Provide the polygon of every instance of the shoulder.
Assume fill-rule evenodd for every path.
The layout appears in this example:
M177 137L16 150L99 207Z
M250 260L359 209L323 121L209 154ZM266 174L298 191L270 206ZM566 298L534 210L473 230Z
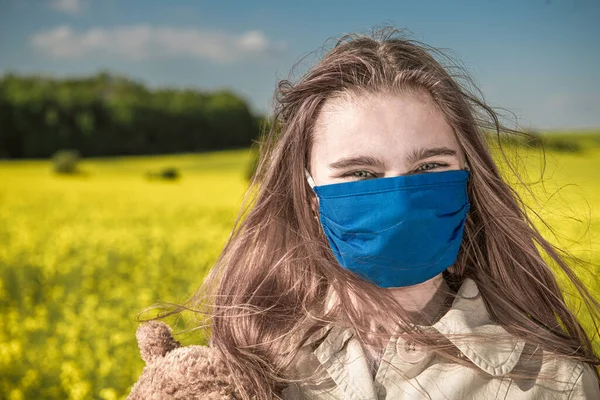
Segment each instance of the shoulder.
M323 363L326 363L326 357L332 353L340 349L345 344L338 340L332 341L333 338L338 339L343 329L337 326L332 325L328 325L319 329L309 336L302 347L298 349L293 360L285 373L287 378L291 380L288 386L284 388L281 394L283 399L318 399L320 400L345 398L343 390L340 389L330 375Z
M569 357L545 350L529 342L526 337L518 337L508 332L505 326L501 326L491 316L474 280L467 278L460 288L452 307L433 327L452 342L471 362L484 372L495 377L507 377L509 373L512 379L507 380L509 388L509 398L557 398L564 399L566 393L571 399L592 398L600 398L597 373L592 366ZM455 340L455 334L482 334L488 335L495 340L475 341L467 341Z
M331 332L338 330L331 325L328 325L317 330L313 333L305 340L303 345L297 350L293 360L290 364L288 370L285 372L291 377L302 379L307 379L314 375L315 371L321 366L319 361L315 353L316 349L326 344L327 339L331 337ZM299 333L291 339L290 346L291 348L295 347L302 337Z
M593 367L586 363L564 356L545 351L543 351L537 373L532 376L526 376L538 368L527 368L536 364L535 357L522 356L518 366L513 372L517 375L512 379L508 396L514 398L519 398L527 394L533 395L534 398L579 400L584 399L600 399L600 389L598 377ZM520 373L525 373L525 377L519 377Z
M578 362L573 369L574 370L573 377L574 382L570 390L568 400L588 399L600 399L600 385L598 375L592 366L582 362Z

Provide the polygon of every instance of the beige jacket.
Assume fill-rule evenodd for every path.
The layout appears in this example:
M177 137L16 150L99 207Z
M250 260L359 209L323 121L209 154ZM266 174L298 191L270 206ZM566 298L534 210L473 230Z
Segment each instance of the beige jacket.
M449 362L398 337L392 338L384 351L382 360L374 378L371 373L361 345L349 329L332 328L322 343L315 349L307 346L300 352L293 373L304 383L292 384L283 391L283 399L355 399L359 400L384 399L504 399L600 399L598 380L592 367L586 364L563 358L549 358L547 352L526 350L527 345L523 340L509 335L504 329L492 321L474 281L467 278L462 285L450 310L433 327L456 345L457 354L470 360L477 368L471 368ZM508 336L508 340L503 340L493 344L473 343L464 344L457 341L452 335L459 334L480 333ZM511 371L516 373L522 371L534 376L545 376L553 379L512 379L506 376Z

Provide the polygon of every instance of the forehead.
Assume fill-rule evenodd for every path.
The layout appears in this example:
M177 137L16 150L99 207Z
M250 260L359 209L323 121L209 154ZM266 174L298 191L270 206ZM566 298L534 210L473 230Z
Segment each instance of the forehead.
M336 157L370 153L376 153L382 156L397 157L416 148L431 145L443 145L454 148L458 146L452 127L447 123L445 116L427 93L420 91L397 93L349 94L326 101L316 121L313 137L313 155L325 161Z

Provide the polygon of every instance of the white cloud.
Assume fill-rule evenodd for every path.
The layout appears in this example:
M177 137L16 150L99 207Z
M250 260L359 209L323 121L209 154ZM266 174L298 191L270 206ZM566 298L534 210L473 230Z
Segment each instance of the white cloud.
M53 57L61 59L74 59L98 55L109 55L131 60L142 60L171 57L188 57L208 60L219 63L230 63L254 59L258 60L273 57L285 50L285 42L270 40L262 31L249 31L239 34L213 30L205 30L194 28L166 27L154 27L146 25L138 25L109 28L92 28L84 32L77 32L67 26L61 26L45 31L37 33L30 38L30 42L36 50Z
M74 15L80 14L83 8L83 0L53 0L51 3L51 7L58 11L62 12L67 14Z

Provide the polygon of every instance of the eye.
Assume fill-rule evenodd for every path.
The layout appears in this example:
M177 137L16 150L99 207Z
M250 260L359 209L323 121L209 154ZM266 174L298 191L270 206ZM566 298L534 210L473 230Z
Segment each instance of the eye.
M341 177L344 178L352 178L360 180L368 179L372 179L377 177L374 173L364 170L358 170L354 171L351 171L342 175Z
M356 171L351 175L357 178L364 179L374 178L375 176L371 173L367 171Z
M435 169L442 167L446 167L449 165L445 163L429 162L428 162L420 165L416 170L417 171L427 171Z

